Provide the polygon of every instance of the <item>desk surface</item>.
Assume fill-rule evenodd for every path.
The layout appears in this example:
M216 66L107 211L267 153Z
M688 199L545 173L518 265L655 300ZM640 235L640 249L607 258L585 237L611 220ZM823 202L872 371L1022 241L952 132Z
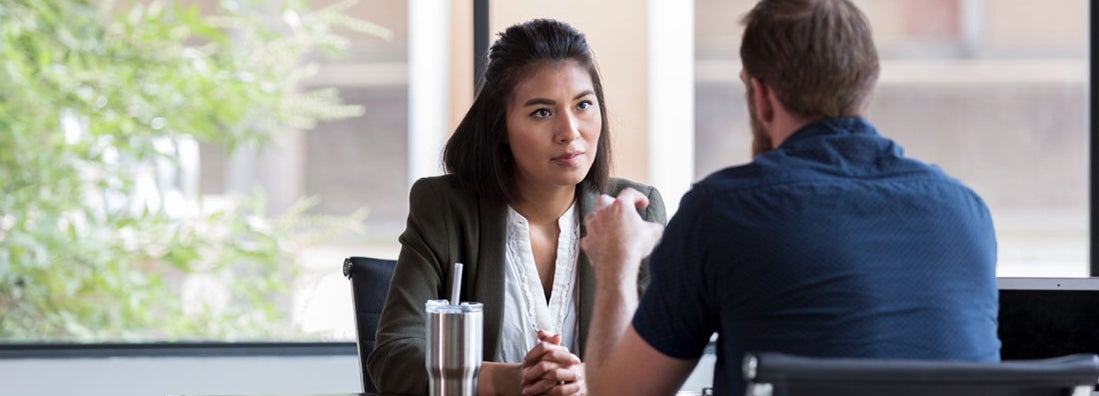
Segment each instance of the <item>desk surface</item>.
M177 395L180 396L408 396L406 395L385 394L377 393L326 393L322 394L290 394L268 395L239 395L241 394L233 395L229 394L225 395ZM1099 391L1094 391L1091 396L1099 396Z
M326 393L324 394L292 394L270 395L189 395L192 396L408 396L406 395L383 394L379 393ZM1099 391L1092 392L1092 396L1099 396ZM177 395L180 396L189 396L187 395Z
M246 394L206 394L200 395L194 394L190 395L186 394L174 395L172 396L408 396L406 395L387 394L375 393L310 393L308 394L294 393L292 394L272 394L268 395Z
M267 394L263 395L255 394L201 394L203 395L195 394L187 394L171 395L174 396L410 396L408 395L373 393L310 393L306 394L300 393L290 393L286 394Z

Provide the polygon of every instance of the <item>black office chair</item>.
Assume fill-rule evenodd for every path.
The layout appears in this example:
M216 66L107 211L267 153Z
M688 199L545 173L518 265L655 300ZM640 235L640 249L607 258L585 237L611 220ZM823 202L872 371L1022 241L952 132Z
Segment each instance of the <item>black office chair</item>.
M1079 354L1050 359L1006 361L1001 363L987 363L946 361L836 358L811 358L778 353L747 354L744 360L744 374L748 384L746 396L820 396L875 395L904 396L972 396L976 395L1015 396L1051 396L1056 395L1091 396L1099 375L1099 356L1092 354Z
M364 392L372 393L377 392L369 374L367 366L367 360L375 345L375 333L378 327L382 310L385 302L396 261L364 257L349 257L344 260L343 271L344 276L350 279L353 297L356 322L358 352Z

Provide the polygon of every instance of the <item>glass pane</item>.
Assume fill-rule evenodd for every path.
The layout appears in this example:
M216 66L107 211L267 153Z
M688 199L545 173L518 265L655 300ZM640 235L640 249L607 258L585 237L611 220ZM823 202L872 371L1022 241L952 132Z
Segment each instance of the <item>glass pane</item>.
M8 92L0 106L0 279L0 342L314 341L354 340L354 318L348 281L340 275L344 256L396 257L396 239L407 211L407 2L386 0L315 0L305 9L297 2L225 2L209 0L114 2L111 11L95 0L62 0L0 5L1 47L0 54L0 90Z
M1087 128L1088 2L1080 0L873 0L857 1L870 19L882 60L882 73L868 115L884 135L900 143L909 155L937 165L974 189L985 199L993 215L999 240L999 276L1088 276ZM696 179L727 166L750 162L750 141L743 88L737 77L740 70L738 49L742 25L730 22L745 14L755 2L750 0L727 1L697 0L696 5L697 78L696 89Z

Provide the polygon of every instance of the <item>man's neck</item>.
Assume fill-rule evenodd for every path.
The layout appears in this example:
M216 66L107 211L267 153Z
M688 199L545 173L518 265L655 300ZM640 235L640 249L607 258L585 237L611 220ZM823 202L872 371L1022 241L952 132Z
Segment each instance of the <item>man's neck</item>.
M794 116L789 114L784 114L775 117L775 122L771 123L771 128L767 131L772 143L772 148L776 149L781 146L783 142L799 130L812 122Z

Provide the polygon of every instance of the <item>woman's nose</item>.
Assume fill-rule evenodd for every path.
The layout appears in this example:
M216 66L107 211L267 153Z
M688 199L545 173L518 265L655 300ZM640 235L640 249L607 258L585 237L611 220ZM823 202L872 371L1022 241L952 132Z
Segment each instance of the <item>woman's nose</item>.
M570 142L580 137L579 124L574 114L569 113L565 113L563 117L560 117L556 126L555 127L555 141L561 142L563 143Z

